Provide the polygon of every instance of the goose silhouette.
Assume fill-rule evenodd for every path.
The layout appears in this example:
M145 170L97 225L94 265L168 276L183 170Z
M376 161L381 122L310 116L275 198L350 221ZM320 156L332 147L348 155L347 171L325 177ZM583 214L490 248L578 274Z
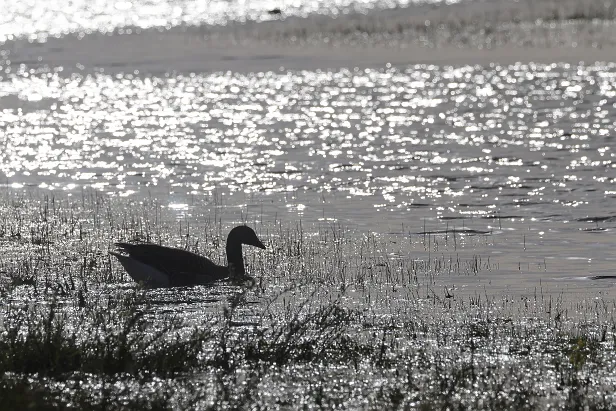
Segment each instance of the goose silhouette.
M251 245L262 249L266 248L251 228L241 224L230 231L227 238L226 250L228 266L221 266L204 257L185 250L146 243L133 244L120 242L115 244L119 251L110 251L110 254L116 257L133 280L148 288L189 286L209 284L226 278L237 281L254 280L251 276L246 276L242 252L242 244Z

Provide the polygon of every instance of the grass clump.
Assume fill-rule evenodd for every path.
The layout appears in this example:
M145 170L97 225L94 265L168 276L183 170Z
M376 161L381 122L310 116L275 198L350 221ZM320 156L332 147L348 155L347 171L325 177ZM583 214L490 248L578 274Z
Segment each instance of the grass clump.
M22 410L53 411L64 408L53 394L52 392L41 387L36 386L23 379L14 380L3 377L0 381L0 409L7 410Z
M0 379L0 409L7 410L58 411L80 410L103 411L128 411L133 410L156 411L169 411L175 409L176 404L172 402L168 393L156 391L140 392L141 387L134 388L130 391L124 389L122 393L113 392L108 388L114 383L106 381L101 384L101 388L93 389L85 389L78 383L65 384L61 387L51 385L49 380L32 378L5 378ZM65 391L73 392L75 395L68 395Z
M13 372L23 374L58 375L78 370L81 366L83 361L83 354L77 342L77 335L75 330L70 331L67 327L66 316L57 313L56 307L52 305L43 316L37 316L27 307L11 310L4 320L4 331L0 336L0 372Z
M280 366L288 364L318 362L330 364L341 362L358 363L369 350L349 335L349 327L359 318L358 311L344 308L338 302L319 307L313 311L303 315L300 314L301 310L297 310L291 319L282 322L278 321L272 323L268 326L247 332L242 336L245 341L242 345L245 359L253 363L266 362Z
M126 374L144 378L150 375L165 377L188 371L195 366L203 344L209 337L208 333L195 329L186 336L179 334L185 327L181 320L171 319L159 324L157 330L151 330L152 322L146 318L145 313L132 305L123 308L111 307L84 310L76 320L53 302L49 307L37 310L29 306L12 309L5 319L0 337L0 372L9 372L21 374L34 374L59 378L75 373L83 373L99 375L115 375Z

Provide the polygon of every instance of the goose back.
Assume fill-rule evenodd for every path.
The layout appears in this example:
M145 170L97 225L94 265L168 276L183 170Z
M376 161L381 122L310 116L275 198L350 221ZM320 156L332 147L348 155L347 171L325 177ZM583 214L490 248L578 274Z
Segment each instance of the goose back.
M116 246L129 254L126 258L134 260L139 266L133 262L124 262L120 259L121 264L136 282L150 282L158 284L153 286L171 287L176 286L185 286L210 283L227 277L229 273L227 267L217 265L207 258L185 250L166 247L154 244L142 244L116 243ZM149 279L135 278L150 275ZM166 285L162 277L168 277ZM135 275L132 273L140 273Z

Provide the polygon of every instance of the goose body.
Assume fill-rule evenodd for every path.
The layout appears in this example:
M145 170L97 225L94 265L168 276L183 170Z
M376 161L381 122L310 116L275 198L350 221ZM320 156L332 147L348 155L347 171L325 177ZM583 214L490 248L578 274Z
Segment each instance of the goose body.
M185 250L146 243L133 244L129 243L116 243L117 251L110 251L110 254L116 257L130 276L137 282L149 288L203 285L228 278L236 280L246 279L242 250L242 244L251 245L262 249L266 248L251 228L243 225L233 228L228 236L226 247L228 266L219 265L204 257Z

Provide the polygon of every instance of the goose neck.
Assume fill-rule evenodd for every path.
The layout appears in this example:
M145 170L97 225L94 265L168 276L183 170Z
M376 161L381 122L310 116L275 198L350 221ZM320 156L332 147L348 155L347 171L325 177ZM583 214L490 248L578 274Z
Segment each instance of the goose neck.
M230 274L233 276L244 276L245 272L243 257L242 252L242 247L241 243L233 241L228 241L226 246L227 260Z

